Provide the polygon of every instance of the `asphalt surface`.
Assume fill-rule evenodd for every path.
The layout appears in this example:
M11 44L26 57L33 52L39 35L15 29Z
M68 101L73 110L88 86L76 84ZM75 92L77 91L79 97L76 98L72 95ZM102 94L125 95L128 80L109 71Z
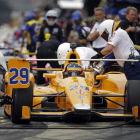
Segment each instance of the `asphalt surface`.
M0 140L47 140L68 140L72 139L81 140L109 140L107 139L116 140L131 140L140 139L140 124L136 124L130 125L127 124L123 125L121 125L125 123L124 120L116 119L105 119L93 118L91 122L89 122L83 123L78 120L70 120L68 123L64 122L57 118L33 118L30 124L28 125L20 125L12 124L10 120L10 118L5 117L4 113L3 112L3 107L1 107L0 110Z

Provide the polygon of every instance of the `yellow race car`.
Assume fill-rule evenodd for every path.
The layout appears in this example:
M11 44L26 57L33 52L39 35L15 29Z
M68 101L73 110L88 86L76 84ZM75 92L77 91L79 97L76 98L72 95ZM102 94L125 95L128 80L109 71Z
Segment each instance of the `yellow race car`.
M65 120L69 116L77 116L85 119L85 121L90 121L92 115L103 117L121 117L128 121L138 116L138 113L140 113L140 104L139 100L140 98L139 89L140 81L135 80L127 81L125 75L119 72L109 72L104 74L96 72L96 68L84 69L81 68L81 62L78 53L73 49L68 55L63 69L53 69L53 74L44 73L43 76L45 78L49 78L50 80L49 86L35 86L35 80L33 75L30 71L30 61L26 59L10 59L8 62L8 71L5 76L5 90L6 94L13 98L13 102L11 105L5 104L4 109L5 114L11 117L13 123L19 123L29 124L32 117L45 116L60 117ZM45 68L39 68L35 70L48 70ZM99 66L98 69L102 69ZM70 59L75 58L77 59Z

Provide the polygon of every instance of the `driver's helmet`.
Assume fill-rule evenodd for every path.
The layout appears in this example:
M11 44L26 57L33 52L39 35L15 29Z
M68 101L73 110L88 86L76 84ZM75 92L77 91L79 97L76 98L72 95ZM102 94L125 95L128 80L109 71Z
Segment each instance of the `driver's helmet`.
M80 76L82 73L82 68L79 64L75 63L71 63L67 65L66 71L69 77L70 76Z

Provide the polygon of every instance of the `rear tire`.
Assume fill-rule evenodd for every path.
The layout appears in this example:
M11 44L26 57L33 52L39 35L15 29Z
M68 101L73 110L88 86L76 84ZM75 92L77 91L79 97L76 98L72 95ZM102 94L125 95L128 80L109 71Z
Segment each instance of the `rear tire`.
M11 110L11 115L12 123L21 124L28 124L30 123L30 119L22 119L22 106L26 106L30 107L30 109L32 108L33 96L33 84L34 83L30 82L30 86L27 88L21 88L13 89L12 98L13 96L13 102Z
M125 96L124 101L126 108L126 109L124 113L127 114L133 114L132 109L134 106L138 106L138 117L140 114L140 90L139 92L140 86L140 80L128 80L126 86L125 92L126 98ZM125 122L131 121L133 118L134 120L133 116L132 118L125 118ZM136 122L134 121L130 122L132 123Z

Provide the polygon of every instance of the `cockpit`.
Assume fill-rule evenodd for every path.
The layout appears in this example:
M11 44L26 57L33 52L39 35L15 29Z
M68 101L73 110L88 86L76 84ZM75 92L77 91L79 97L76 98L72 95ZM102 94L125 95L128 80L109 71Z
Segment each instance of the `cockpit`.
M65 71L63 74L63 76L64 78L69 77L81 76L83 72L82 69L81 65L80 65L77 63L70 63L66 66Z

